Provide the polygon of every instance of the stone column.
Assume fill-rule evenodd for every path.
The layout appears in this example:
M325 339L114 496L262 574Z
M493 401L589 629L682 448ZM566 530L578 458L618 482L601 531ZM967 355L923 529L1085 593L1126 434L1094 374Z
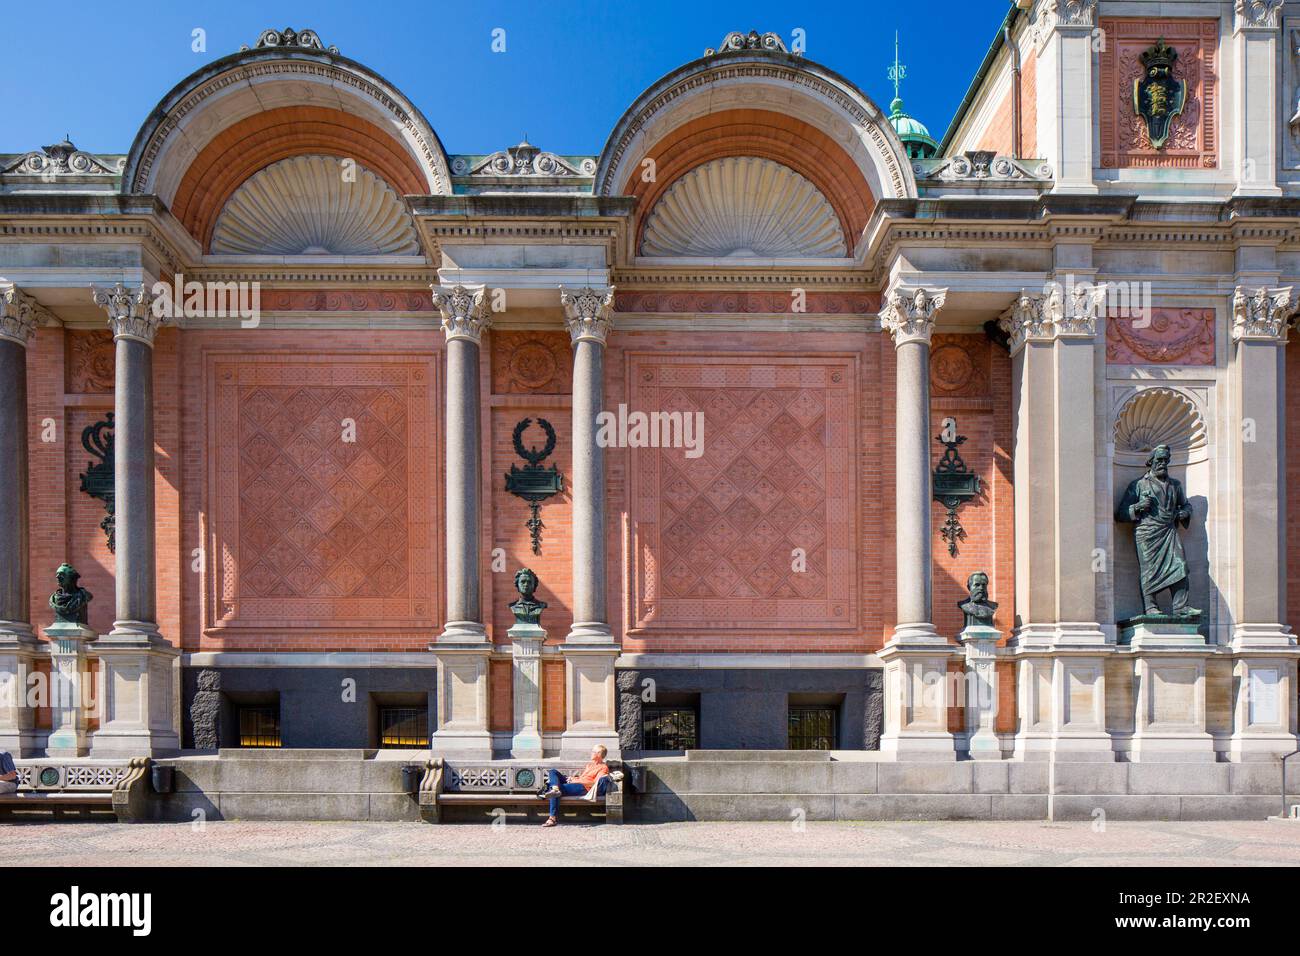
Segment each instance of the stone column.
M570 482L573 512L573 623L562 648L566 664L566 729L562 738L562 751L577 755L597 743L605 745L613 756L618 754L618 737L615 725L615 695L614 662L619 652L607 619L606 579L608 558L606 542L604 450L597 441L597 418L604 405L604 364L606 341L612 325L613 287L569 289L561 287L560 296L574 351L572 426L573 457Z
M1053 756L1064 759L1114 760L1106 719L1105 663L1115 646L1097 622L1096 541L1095 340L1097 316L1106 288L1083 282L1066 288L1053 281L1045 295L1022 292L1000 321L1009 336L1013 361L1014 463L1016 494L1017 615L1020 620L1010 643L1018 659L1019 721L1015 751L1020 759Z
M28 493L26 351L37 325L38 307L32 298L12 286L0 287L0 402L0 749L20 757L33 756L36 746L33 709L26 706L28 676L33 673L39 646L30 624L29 507Z
M444 629L431 646L438 659L437 713L439 726L434 735L434 750L476 759L491 757L488 704L489 659L492 649L483 624L480 603L480 498L482 486L479 364L482 333L490 324L483 286L433 287L433 300L441 314L441 327L446 337L447 357L445 434L446 608Z
M153 391L153 344L166 312L146 287L130 289L119 283L111 289L94 289L93 300L107 311L116 349L114 433L115 515L115 622L111 633L99 637L89 650L101 660L101 724L92 741L92 756L157 756L176 751L180 747L173 714L173 664L178 652L163 639L157 626L156 583L155 465Z
M947 290L894 290L888 296L880 317L882 328L892 335L896 349L896 490L895 494L896 584L896 621L894 632L878 656L885 662L885 730L880 744L883 752L929 759L955 759L955 743L947 723L952 694L946 667L956 648L937 633L932 621L932 553L929 365L930 345L936 315L946 300Z
M1295 290L1288 288L1236 289L1233 301L1233 353L1231 371L1237 427L1237 455L1235 533L1236 568L1232 590L1235 707L1230 752L1234 759L1268 759L1296 748L1294 693L1297 649L1296 637L1287 624L1287 548L1286 409L1285 349L1288 325L1297 305Z
M1238 182L1235 195L1280 196L1282 191L1277 182L1278 153L1280 148L1277 100L1282 89L1277 52L1283 0L1238 0L1235 6L1233 48L1236 71L1232 86L1235 96L1235 138L1238 160Z

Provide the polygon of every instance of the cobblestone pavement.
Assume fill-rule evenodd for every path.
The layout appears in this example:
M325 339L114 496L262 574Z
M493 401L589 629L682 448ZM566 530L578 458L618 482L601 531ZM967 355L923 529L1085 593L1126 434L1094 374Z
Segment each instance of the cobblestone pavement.
M609 865L801 865L1203 866L1300 865L1300 824L1252 822L1111 823L1098 833L1090 823L1005 822L810 823L800 832L787 823L689 823L621 826L567 825L547 830L525 823L432 826L416 823L212 822L199 831L188 824L132 825L85 823L0 825L0 843L7 859L29 865L165 866L280 865Z

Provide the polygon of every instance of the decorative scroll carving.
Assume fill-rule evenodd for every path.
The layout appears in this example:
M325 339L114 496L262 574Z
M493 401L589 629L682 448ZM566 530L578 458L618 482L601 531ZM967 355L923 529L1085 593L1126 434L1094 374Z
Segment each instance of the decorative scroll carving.
M551 152L544 151L527 142L526 138L517 145L491 154L475 163L468 157L457 157L451 162L454 174L485 177L572 177L576 176L589 177L595 174L596 163L593 157L584 157L575 165L567 159Z
M126 161L125 157L98 157L80 150L68 139L59 143L41 147L41 152L31 151L17 158L0 168L0 174L27 175L36 175L50 178L68 176L116 176L122 172Z
M1111 316L1106 323L1107 364L1140 364L1209 366L1215 364L1215 309L1173 308L1153 308L1150 312L1150 322L1142 325L1125 316Z
M1239 287L1234 292L1232 337L1233 341L1248 340L1268 340L1285 342L1287 338L1288 320L1296 312L1297 302L1293 287L1275 288L1259 288L1253 292Z
M438 308L427 294L406 290L383 291L333 289L263 290L261 302L263 311L363 312L429 312Z
M548 469L541 464L555 449L557 438L554 428L547 420L539 418L537 422L547 436L546 444L539 450L536 446L524 447L523 435L532 421L529 417L516 424L512 437L515 451L526 463L522 470L512 464L509 472L505 474L505 490L529 503L530 517L526 525L530 533L533 554L540 554L541 533L544 525L540 517L540 504L563 490L563 477L554 463Z
M938 159L925 159L913 161L913 170L918 180L935 180L943 182L971 181L1012 182L1020 181L1049 184L1053 181L1053 171L1050 163L1023 160L999 155L991 151L968 151L960 156Z
M752 30L747 34L737 31L727 34L716 49L708 47L704 52L704 57L734 52L761 51L787 53L789 52L780 36L770 32L761 34Z
M442 316L442 328L448 342L457 339L464 339L479 345L483 330L490 325L490 316L485 304L485 286L466 287L461 285L446 287L434 285L432 299Z
M253 49L274 48L297 48L339 54L339 49L335 46L325 47L315 31L309 29L298 31L287 28L282 31L271 29L264 30L255 42ZM249 47L245 45L240 48L241 52L247 51Z
M780 293L744 291L723 292L619 292L615 298L615 310L620 313L689 314L793 314L793 298L788 292ZM806 295L806 314L875 315L880 309L879 298L871 294L809 291Z
M881 327L893 337L896 347L914 341L930 342L934 326L934 317L944 305L947 289L931 290L920 288L913 290L897 289L889 293L886 305L880 314Z
M561 303L565 311L565 324L574 344L583 341L591 341L604 345L612 325L611 307L614 300L614 291L612 287L572 289L561 287L560 292Z
M956 434L956 420L951 418L944 421L944 432L934 439L946 449L932 474L933 497L947 508L946 520L939 533L947 543L950 556L956 557L958 550L958 540L966 539L966 533L958 518L957 512L962 503L979 496L981 489L981 477L970 471L959 453L959 446L967 441L967 436Z
M88 462L87 469L80 476L80 491L104 502L107 514L99 525L105 533L109 552L115 552L115 461L113 412L109 412L103 419L83 429L81 440L83 448L99 461Z

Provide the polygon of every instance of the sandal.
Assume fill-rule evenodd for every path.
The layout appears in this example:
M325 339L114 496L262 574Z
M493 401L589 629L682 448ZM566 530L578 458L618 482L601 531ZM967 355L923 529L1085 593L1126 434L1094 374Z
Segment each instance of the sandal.
M548 817L546 821L541 825L544 827L553 827L558 825L556 819L553 817Z

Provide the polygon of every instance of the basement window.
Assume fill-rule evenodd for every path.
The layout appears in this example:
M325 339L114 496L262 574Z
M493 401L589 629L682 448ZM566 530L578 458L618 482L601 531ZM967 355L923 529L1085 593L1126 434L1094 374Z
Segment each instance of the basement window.
M644 749L648 751L682 751L698 748L698 713L696 708L680 706L655 706L642 708Z
M788 713L788 750L836 750L836 723L837 707L825 705L790 705Z
M380 749L421 749L430 747L430 740L427 707L380 706L379 711Z
M246 705L238 707L239 742L240 747L255 748L280 748L281 744L279 711L278 705L271 706L261 705Z

